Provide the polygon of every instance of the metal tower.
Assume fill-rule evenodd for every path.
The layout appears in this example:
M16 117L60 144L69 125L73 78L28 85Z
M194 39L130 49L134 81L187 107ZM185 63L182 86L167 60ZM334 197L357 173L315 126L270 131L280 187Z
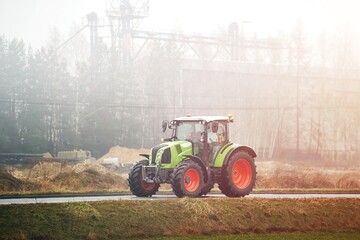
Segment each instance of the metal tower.
M142 19L148 16L149 6L149 0L107 0L106 5L106 13L109 23L111 38L111 46L112 50L120 55L122 69L128 67L132 60L133 56L133 41L132 32L136 30Z

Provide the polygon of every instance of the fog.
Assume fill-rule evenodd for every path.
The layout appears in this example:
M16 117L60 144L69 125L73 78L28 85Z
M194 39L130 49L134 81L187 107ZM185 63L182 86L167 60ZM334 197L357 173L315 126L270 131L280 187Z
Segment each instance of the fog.
M2 126L0 152L40 153L48 151L55 154L59 151L80 148L92 151L94 156L101 156L112 146L117 145L136 148L145 147L149 148L161 141L161 120L188 115L234 115L235 122L231 128L233 141L253 147L258 153L260 159L297 159L358 162L360 141L360 74L359 43L360 37L358 1L290 1L282 0L266 1L204 0L96 1L74 0L0 1L0 117Z
M155 30L176 30L205 33L216 32L220 29L226 29L231 22L248 22L244 28L244 34L251 36L255 33L261 36L284 34L291 31L297 19L302 20L309 36L314 37L322 32L335 33L344 28L353 33L354 37L358 37L360 32L358 25L360 18L357 10L360 4L355 0L347 0L343 1L335 0L296 1L276 0L271 1L259 0L254 1L232 0L213 0L209 1L203 0L192 1L188 0L151 0L149 7L149 16L141 24L141 28ZM101 0L55 0L51 1L41 0L28 1L24 0L14 0L12 1L0 1L0 24L1 34L5 34L7 38L20 38L37 48L47 44L51 29L55 27L60 29L65 38L68 34L72 24L81 25L82 19L90 12L97 12L99 16L106 16L105 11L111 1Z

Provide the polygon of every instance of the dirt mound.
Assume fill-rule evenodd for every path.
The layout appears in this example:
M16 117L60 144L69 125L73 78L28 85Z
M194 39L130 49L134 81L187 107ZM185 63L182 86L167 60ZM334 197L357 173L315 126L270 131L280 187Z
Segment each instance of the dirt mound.
M93 170L104 175L110 174L114 174L115 173L100 164L96 163L89 164L85 163L81 163L81 164L74 165L71 172L78 173L80 173L87 170Z
M10 174L6 172L0 172L0 191L14 191L20 190L23 183L22 181L14 177Z
M76 191L84 191L105 190L114 189L119 190L123 190L128 188L127 182L124 178L109 171L101 165L94 164L85 165L79 166L72 172L61 173L51 180L51 182L63 190Z
M48 158L52 158L54 157L50 154L52 153L47 152L42 154L44 157L45 158L50 159Z
M116 172L106 168L100 164L87 164L83 163L75 165L68 165L55 162L40 162L30 169L22 170L14 168L8 168L9 171L2 171L0 174L0 192L33 191L46 192L81 191L121 190L124 190L128 188L127 181Z
M27 179L31 180L42 179L50 179L57 175L61 173L62 169L61 163L57 162L40 162L35 165L35 166L31 168L29 172L28 171Z
M40 162L30 169L26 171L18 171L14 170L10 173L15 176L15 173L21 179L33 181L43 180L50 179L50 180L61 174L68 173L79 173L91 168L95 170L100 173L105 175L109 173L109 170L105 167L99 164L90 164L82 163L74 165L64 164L57 162L53 162Z
M142 148L143 149L134 149L117 146L113 146L109 151L109 152L97 160L97 163L103 163L104 159L113 158L117 158L120 164L121 163L133 163L140 160L144 157L139 156L139 154L149 154L150 150Z
M22 191L26 191L35 189L36 186L33 184L25 182L17 178L16 178L9 173L4 171L0 171L0 192L9 192Z

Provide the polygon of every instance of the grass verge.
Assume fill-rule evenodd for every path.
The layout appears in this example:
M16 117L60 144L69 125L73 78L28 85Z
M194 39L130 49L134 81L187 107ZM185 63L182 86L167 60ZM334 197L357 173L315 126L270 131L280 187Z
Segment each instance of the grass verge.
M43 192L35 191L29 191L7 192L0 192L0 198L13 198L30 197L34 197L64 195L118 195L132 195L131 191L128 189L121 190L117 189L106 189L108 190L100 189L102 190L82 191L60 191L56 192L52 191L41 191ZM255 188L252 192L252 194L360 194L360 189L341 189L331 188L327 189L323 188L309 188L311 189L303 188L296 188L292 189L286 188ZM160 189L157 195L169 194L173 194L172 189ZM216 186L210 193L221 194L221 192Z
M328 232L313 232L309 233L279 233L273 234L275 233L265 234L243 234L221 235L207 236L201 235L203 236L179 237L172 237L171 240L200 240L204 239L209 240L215 240L219 239L226 240L284 240L282 239L291 240L358 240L360 236L360 232L344 232L340 233ZM161 237L159 238L149 238L149 240L164 240L169 239L165 237Z
M122 239L135 238L212 235L254 233L258 234L273 233L322 232L338 233L343 232L351 232L360 233L360 199L254 199L250 198L232 199L194 199L185 198L181 199L152 201L112 201L48 204L12 205L0 205L0 239Z

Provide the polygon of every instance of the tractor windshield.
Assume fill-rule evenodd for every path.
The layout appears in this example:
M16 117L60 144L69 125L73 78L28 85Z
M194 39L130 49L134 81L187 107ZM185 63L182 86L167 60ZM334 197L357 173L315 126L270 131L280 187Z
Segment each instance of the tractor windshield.
M176 131L175 134L178 140L190 140L193 142L200 142L200 140L204 133L204 125L202 122L198 122L193 121L189 122L181 122L177 123Z

